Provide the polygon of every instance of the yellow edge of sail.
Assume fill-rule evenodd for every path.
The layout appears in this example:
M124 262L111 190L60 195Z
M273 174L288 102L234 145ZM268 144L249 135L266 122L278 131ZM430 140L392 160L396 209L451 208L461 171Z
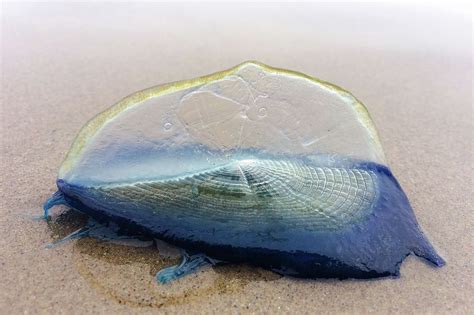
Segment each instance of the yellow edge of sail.
M249 65L254 65L264 69L267 73L280 74L301 77L328 88L347 98L352 99L352 104L357 113L357 117L367 130L372 139L375 149L379 154L380 161L385 162L383 151L375 126L364 104L357 99L349 92L333 84L304 74L299 72L271 67L256 61L247 61L230 69L193 79L169 83L145 89L134 93L126 97L114 105L94 117L85 124L78 134L61 166L59 173L59 178L63 178L72 168L75 163L79 160L86 146L96 133L107 123L124 111L150 98L160 96L212 82L233 74L242 68Z

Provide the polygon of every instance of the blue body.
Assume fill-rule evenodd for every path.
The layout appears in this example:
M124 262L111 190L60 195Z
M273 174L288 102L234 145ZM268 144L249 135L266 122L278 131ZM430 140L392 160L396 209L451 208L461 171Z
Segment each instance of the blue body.
M379 195L369 214L364 220L337 230L313 231L288 227L280 223L276 225L269 224L255 230L227 222L202 222L192 218L180 216L178 211L168 211L168 215L141 210L136 204L126 203L108 198L102 198L98 192L87 188L71 185L60 179L57 182L60 198L69 206L103 222L113 221L132 234L139 233L158 238L190 251L202 253L219 260L231 262L245 262L273 270L282 274L300 277L372 278L386 276L398 276L401 263L406 256L413 253L428 260L438 267L445 263L438 255L420 230L406 196L391 172L387 167L373 163L362 163L356 167L373 171L378 178Z

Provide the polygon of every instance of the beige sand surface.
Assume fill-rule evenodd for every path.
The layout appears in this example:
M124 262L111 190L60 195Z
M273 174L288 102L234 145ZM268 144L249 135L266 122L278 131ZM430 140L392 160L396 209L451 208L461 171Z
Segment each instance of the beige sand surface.
M0 258L0 314L69 313L269 313L471 313L474 308L473 267L472 98L472 35L470 17L457 9L357 6L228 6L224 7L185 5L178 6L148 5L21 5L3 4L2 15L1 167ZM36 220L45 199L55 191L55 177L60 164L80 127L89 119L121 98L139 89L167 82L190 78L228 68L247 59L255 59L274 66L296 70L333 82L351 91L367 105L379 129L390 165L411 200L421 226L447 263L444 268L435 269L414 257L409 257L402 266L400 278L369 281L297 280L246 266L209 268L166 287L156 285L152 277L160 267L172 263L174 258L164 259L151 247L128 247L87 238L47 250L44 245L83 224L85 219L70 212L58 216L65 208L55 208L53 223Z

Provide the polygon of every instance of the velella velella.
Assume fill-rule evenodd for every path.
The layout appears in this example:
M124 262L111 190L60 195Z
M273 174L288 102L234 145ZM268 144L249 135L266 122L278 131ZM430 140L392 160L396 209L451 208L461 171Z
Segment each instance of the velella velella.
M195 79L162 85L134 93L95 117L82 128L60 168L57 183L58 191L44 204L45 216L53 205L63 204L88 215L99 222L112 222L130 231L160 239L183 249L183 263L158 272L157 279L162 282L178 278L206 264L244 262L269 269L284 275L313 278L371 278L398 275L403 258L412 253L440 267L445 264L420 229L406 195L388 167L375 127L364 105L348 92L334 85L296 72L273 68L257 62L246 62L231 69Z

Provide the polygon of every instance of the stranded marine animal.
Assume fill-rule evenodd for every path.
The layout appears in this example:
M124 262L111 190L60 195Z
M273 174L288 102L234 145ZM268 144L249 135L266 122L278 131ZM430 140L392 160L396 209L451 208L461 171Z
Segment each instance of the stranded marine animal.
M113 222L132 231L159 238L195 254L184 254L182 264L158 272L158 281L166 282L186 274L205 264L220 262L245 262L273 270L282 274L301 277L373 278L398 274L401 261L412 252L439 267L444 264L420 229L406 196L388 167L374 126L364 106L349 93L331 84L294 72L277 69L255 62L246 62L229 70L192 80L159 86L135 93L94 118L82 128L60 169L57 181L58 192L45 203L45 217L50 207L62 203L103 222Z

